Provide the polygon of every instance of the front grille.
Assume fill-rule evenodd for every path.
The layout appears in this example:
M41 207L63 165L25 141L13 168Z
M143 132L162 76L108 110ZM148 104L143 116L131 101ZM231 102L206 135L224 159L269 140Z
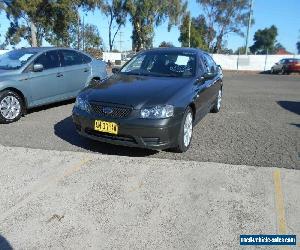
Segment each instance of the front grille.
M136 142L134 138L130 136L122 135L115 135L107 133L105 133L97 131L87 128L86 127L85 131L87 134L98 137L105 139L113 140L117 141L121 141L135 143L136 145Z
M91 103L90 105L93 112L102 116L105 116L115 118L124 118L128 117L132 110L132 108L130 107L128 107L114 106L102 104ZM106 112L106 110L107 109L111 112Z

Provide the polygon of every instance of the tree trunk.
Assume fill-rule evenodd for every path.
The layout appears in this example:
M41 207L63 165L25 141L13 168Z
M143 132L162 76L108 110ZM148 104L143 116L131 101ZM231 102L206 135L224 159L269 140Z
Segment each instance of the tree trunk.
M112 51L113 47L112 36L111 38L112 31L113 15L112 9L110 9L110 15L109 30L109 47L111 53Z
M33 47L37 47L37 42L36 31L36 27L33 21L29 22L31 23L31 28L30 26L31 30L31 46Z
M135 51L140 51L143 47L143 41L141 27L140 23L138 21L134 23L133 38L133 46Z
M221 35L218 35L217 39L214 49L213 53L214 52L215 53L219 53L219 52L221 49L222 42L223 36L223 34L219 34Z

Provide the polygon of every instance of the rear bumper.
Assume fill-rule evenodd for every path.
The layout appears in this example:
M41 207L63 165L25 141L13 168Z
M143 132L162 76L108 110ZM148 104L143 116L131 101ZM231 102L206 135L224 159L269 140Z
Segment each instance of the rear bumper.
M158 150L171 148L177 145L177 139L179 134L182 118L182 116L173 117L173 118L153 120L134 118L136 119L113 119L105 117L94 116L86 112L74 108L72 117L78 133L83 136L94 140L113 144L134 147L153 149ZM117 123L119 128L118 135L114 135L100 132L94 130L94 123L96 119Z
M300 66L293 65L289 65L286 70L287 70L287 71L292 73L293 72L300 72Z

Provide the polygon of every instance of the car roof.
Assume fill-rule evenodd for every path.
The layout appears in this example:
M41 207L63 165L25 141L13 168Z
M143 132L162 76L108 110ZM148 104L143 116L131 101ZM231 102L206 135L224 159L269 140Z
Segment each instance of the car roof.
M300 60L297 58L284 58L281 60Z
M23 50L25 51L38 53L51 50L62 49L74 50L73 48L57 47L22 47L24 48L14 49L17 50Z
M197 48L180 47L173 47L165 48L167 47L162 47L160 48L155 48L147 50L141 51L142 53L145 52L155 51L166 52L174 52L183 53L181 52L190 53L207 53Z

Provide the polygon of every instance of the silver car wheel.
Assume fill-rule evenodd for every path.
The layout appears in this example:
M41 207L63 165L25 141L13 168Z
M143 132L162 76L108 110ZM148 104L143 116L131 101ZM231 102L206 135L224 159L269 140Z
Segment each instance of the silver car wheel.
M218 94L217 105L217 106L218 111L221 107L222 97L222 90L219 90Z
M0 104L0 110L1 114L4 118L8 120L12 120L19 116L21 109L21 105L19 101L15 96L9 95L2 99L2 100Z
M187 147L189 146L191 140L193 128L193 123L192 125L193 121L192 114L190 113L188 113L185 120L184 125L184 131L183 135L184 134L183 138L184 142L184 146Z

